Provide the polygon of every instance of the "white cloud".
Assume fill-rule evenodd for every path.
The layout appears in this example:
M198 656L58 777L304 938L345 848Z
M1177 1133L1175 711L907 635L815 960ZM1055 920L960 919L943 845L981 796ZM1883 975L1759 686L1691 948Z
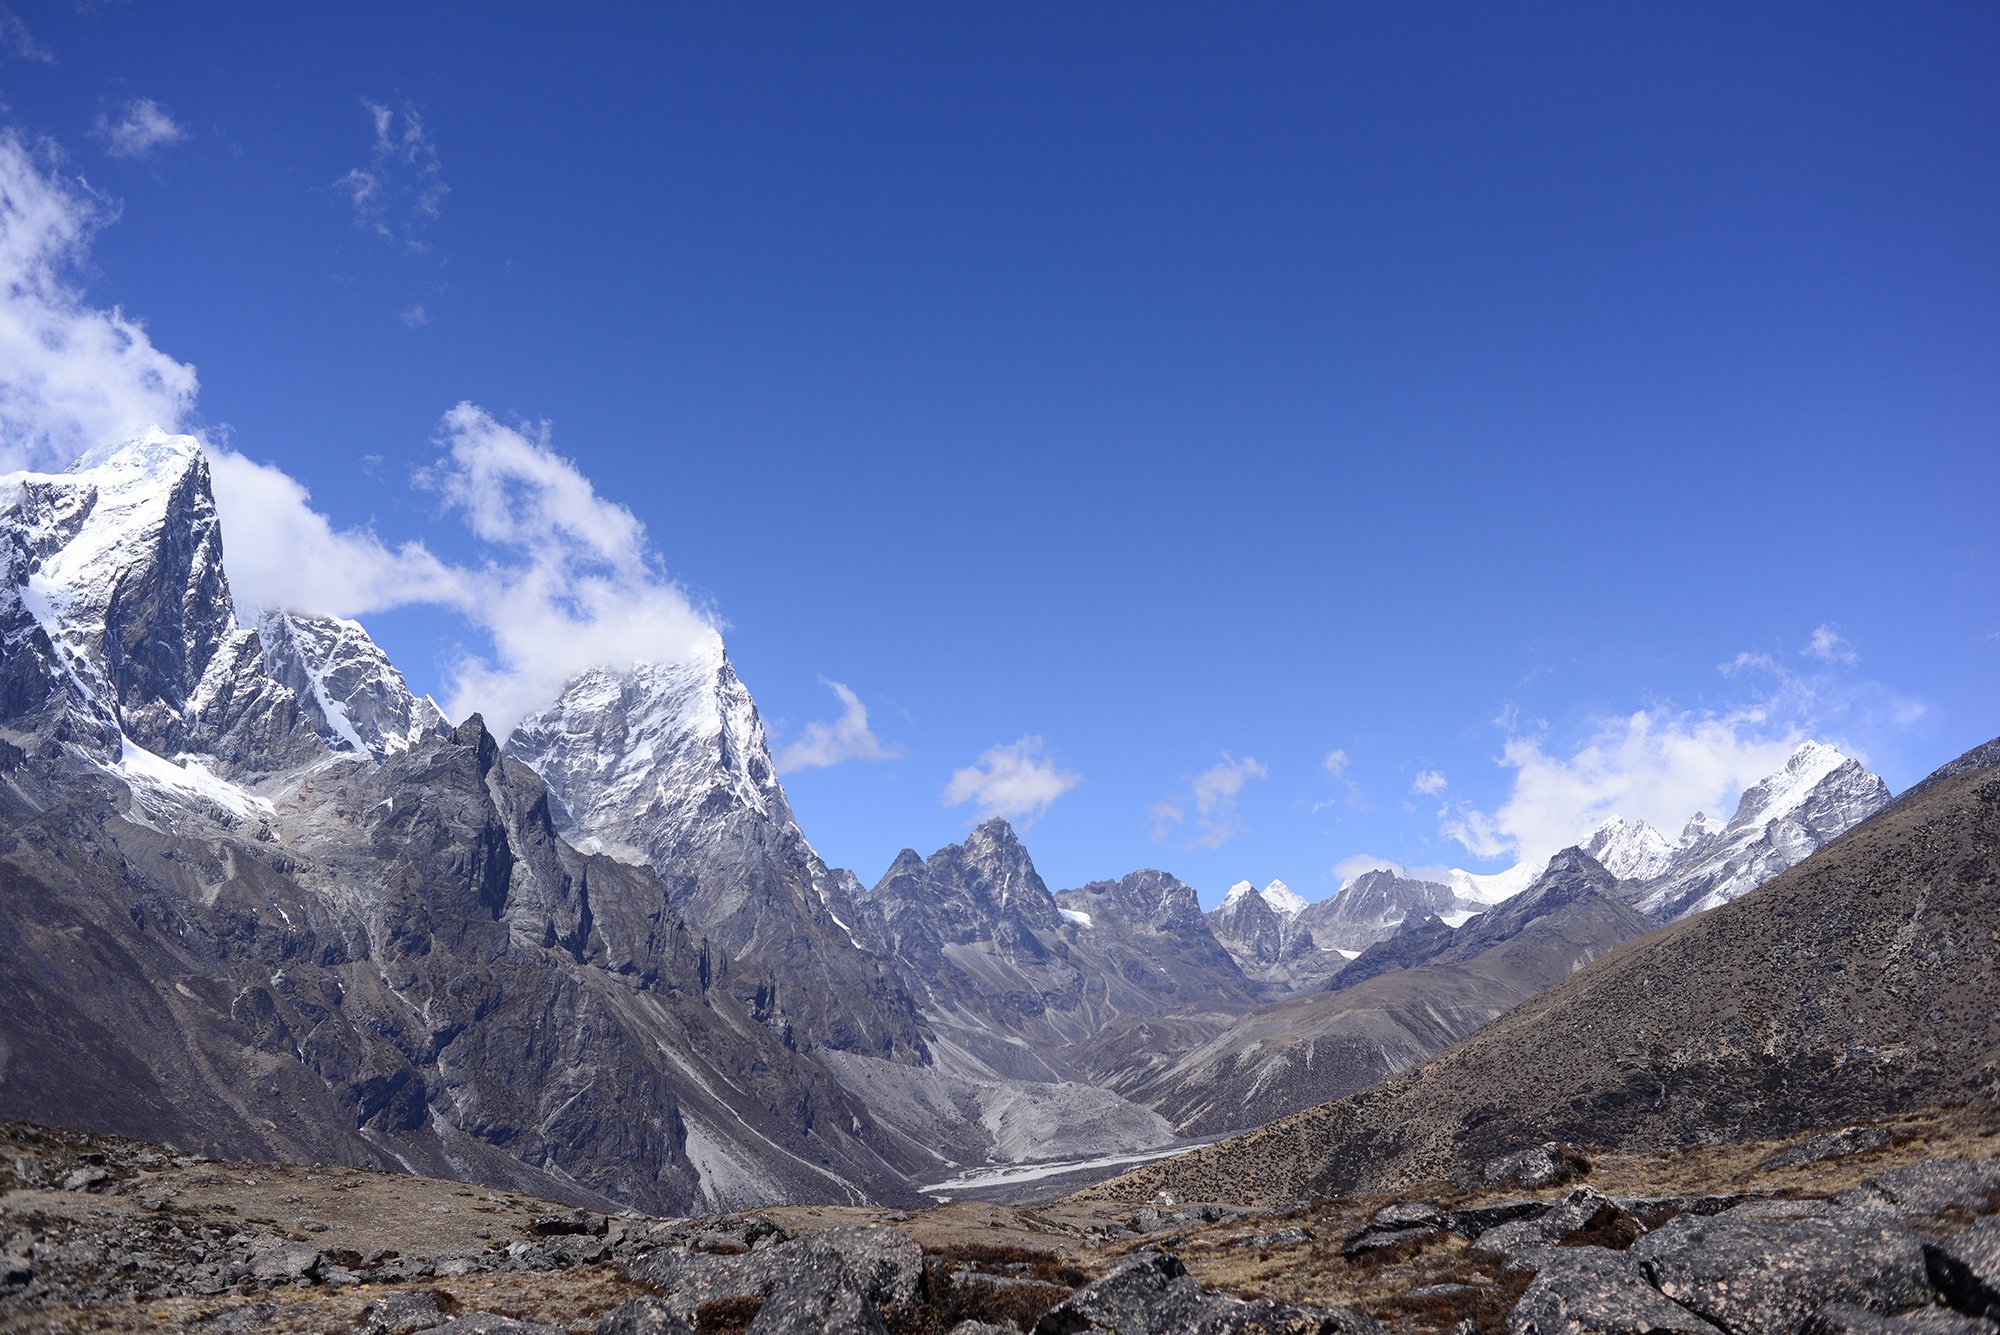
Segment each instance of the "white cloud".
M91 307L73 277L97 229L115 220L117 208L82 183L61 176L51 150L33 151L16 133L0 131L0 468L61 466L95 445L126 438L152 425L181 430L192 413L198 384L195 369L155 349L144 327L115 308Z
M1057 798L1081 781L1080 774L1062 769L1046 755L1043 739L1029 735L1010 745L993 746L983 753L976 764L955 770L940 800L948 807L974 803L980 819L1002 817L1026 827L1042 815Z
M1243 788L1250 779L1268 777L1268 767L1251 756L1238 759L1225 753L1220 762L1192 778L1185 793L1158 802L1149 812L1155 823L1153 839L1161 842L1185 822L1192 807L1194 831L1182 846L1217 848L1244 829L1237 807Z
M399 111L365 98L361 102L374 132L367 165L350 170L332 184L345 193L358 227L413 250L426 250L428 226L441 215L444 198L449 192L434 141L429 134L419 113L406 104Z
M713 623L664 572L640 522L624 507L597 496L587 477L550 447L547 425L519 429L503 425L475 405L462 403L443 416L437 436L441 457L417 476L483 545L477 564L449 565L415 542L392 548L367 529L338 529L311 508L305 488L280 470L213 447L209 450L233 590L245 604L355 616L424 604L454 611L488 641L482 649L465 649L448 670L444 706L453 719L478 711L502 737L526 714L553 700L574 675L597 664L624 671L640 661L684 662L716 635Z
M1336 748L1328 752L1323 759L1323 768L1334 777L1345 776L1350 764L1350 759L1344 749Z
M482 409L463 402L445 415L437 438L446 454L420 476L493 552L475 578L477 602L466 611L492 639L492 656L468 655L454 667L446 708L455 718L476 708L502 736L526 713L554 699L568 680L587 667L601 665L623 671L638 663L684 661L715 636L714 624L664 572L640 522L627 508L598 496L583 473L549 446L547 424L521 429L502 425Z
M1804 653L1808 656L1830 665L1851 666L1857 661L1858 656L1850 642L1836 632L1830 625L1822 624L1813 631Z
M1770 673L1779 671L1778 664L1770 655L1759 652L1741 651L1729 662L1718 665L1718 670L1723 676L1733 678L1749 673Z
M1418 771L1413 780L1413 791L1428 796L1435 796L1443 792L1448 785L1448 779L1442 772L1432 769Z
M398 319L408 328L414 329L427 325L432 321L425 304L416 303L398 312Z
M127 102L115 115L100 114L96 119L94 134L104 142L107 154L114 157L140 158L157 149L184 141L189 134L159 103L148 97Z
M417 542L392 548L367 529L338 530L311 506L307 488L278 468L210 444L206 449L218 511L223 521L226 566L233 594L246 608L273 608L354 617L418 603L469 609L477 604L478 576L446 565Z
M1499 762L1514 772L1511 791L1501 806L1489 811L1460 806L1447 812L1442 829L1478 858L1508 856L1538 862L1582 838L1613 815L1643 819L1672 832L1697 809L1727 817L1742 789L1780 767L1806 735L1798 723L1772 724L1761 709L1717 716L1655 708L1598 723L1580 745L1566 754L1550 752L1539 737L1510 737Z
M828 767L850 760L883 760L895 758L901 753L894 748L884 746L869 728L867 709L852 690L843 683L822 678L822 682L839 698L843 706L842 716L832 723L816 721L807 724L801 737L783 748L773 760L781 774L808 768Z

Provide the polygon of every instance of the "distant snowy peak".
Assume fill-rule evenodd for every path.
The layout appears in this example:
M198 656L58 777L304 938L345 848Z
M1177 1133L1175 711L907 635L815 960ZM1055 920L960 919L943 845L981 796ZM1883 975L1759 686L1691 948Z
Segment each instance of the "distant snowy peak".
M1543 867L1530 861L1524 861L1503 871L1492 873L1476 873L1454 868L1445 873L1445 881L1459 899L1482 905L1496 905L1527 889L1541 873Z
M1881 779L1832 746L1812 740L1801 745L1780 770L1745 790L1732 819L1719 829L1712 820L1691 821L1669 868L1647 885L1636 906L1657 920L1670 921L1732 901L1793 866L1890 803L1891 794Z
M1881 783L1850 758L1830 745L1810 740L1798 747L1782 769L1744 791L1728 831L1767 826L1776 821L1795 815L1828 796L1828 791L1878 787Z
M1257 896L1273 911L1285 919L1296 918L1307 906L1307 901L1293 891L1281 880L1273 880L1260 891L1249 881L1240 881L1230 888L1220 907L1224 909L1235 908L1250 896Z
M318 722L317 730L332 745L380 759L401 752L426 735L449 733L449 724L440 708L428 697L414 697L402 675L359 623L341 618L272 611L262 614L257 630L271 674L293 691Z
M1647 880L1665 871L1677 850L1661 832L1643 820L1629 820L1614 816L1596 830L1581 848L1614 876L1622 880Z
M1307 907L1307 901L1291 889L1281 880L1274 879L1259 893L1266 903L1275 911L1287 919L1295 918Z
M508 752L535 770L549 785L581 833L606 850L653 861L701 843L725 823L745 817L797 830L772 762L764 727L752 698L731 665L719 633L710 630L682 661L637 664L627 669L591 668L572 679L555 702L522 721L507 744Z

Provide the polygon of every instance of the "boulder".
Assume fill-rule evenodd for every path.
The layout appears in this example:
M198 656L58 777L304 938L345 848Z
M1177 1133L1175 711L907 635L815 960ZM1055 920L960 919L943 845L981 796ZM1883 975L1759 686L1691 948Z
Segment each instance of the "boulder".
M1901 1218L1932 1216L1956 1209L1980 1216L1995 1213L1996 1193L2000 1193L2000 1159L1933 1159L1881 1173L1833 1199L1842 1206L1887 1209Z
M1803 1166L1869 1152L1886 1145L1893 1137L1893 1133L1885 1127L1849 1127L1827 1134L1811 1138L1773 1154L1759 1164L1760 1170Z
M1188 1274L1179 1260L1168 1253L1149 1247L1134 1254L1124 1264L1047 1312L1035 1326L1036 1335L1082 1335L1085 1331L1107 1335L1146 1335L1170 1331L1182 1335L1381 1335L1381 1329L1372 1319L1353 1309L1328 1310L1301 1308L1268 1300L1238 1301L1204 1290Z
M1597 1231L1616 1239L1621 1246L1628 1245L1645 1231L1641 1223L1611 1199L1586 1186L1573 1190L1564 1200L1538 1216L1497 1225L1479 1235L1474 1245L1481 1250L1505 1254L1525 1248L1558 1245L1585 1231Z
M1921 1243L1917 1237L1881 1217L1854 1215L1825 1219L1747 1218L1732 1212L1713 1217L1679 1216L1638 1240L1628 1252L1646 1278L1668 1298L1730 1331L1790 1331L1828 1303L1846 1302L1886 1315L1929 1304L1933 1296Z
M748 1327L748 1335L887 1335L881 1317L848 1266L836 1261L806 1268L772 1292Z
M2000 1321L2000 1216L1981 1219L1947 1241L1925 1244L1931 1280L1945 1300L1962 1313Z
M1455 1236L1471 1240L1502 1224L1540 1216L1551 1208L1551 1202L1531 1199L1515 1199L1468 1207L1452 1211L1443 1217L1444 1227Z
M1548 1143L1490 1161L1481 1168L1478 1178L1486 1186L1507 1186L1532 1190L1564 1185L1589 1172L1591 1166L1588 1160L1572 1146L1556 1142Z
M459 1316L433 1329L428 1335L567 1335L565 1328L561 1326L522 1321L486 1311L478 1311Z
M1936 1308L1926 1308L1894 1316L1886 1316L1849 1304L1831 1304L1823 1308L1799 1328L1800 1335L1991 1335L1997 1329L1991 1322Z
M592 1335L693 1335L691 1327L674 1314L661 1299L648 1297L625 1304L601 1316L592 1328Z
M1627 1254L1591 1247L1563 1248L1552 1254L1506 1318L1508 1335L1718 1335L1718 1327L1673 1302L1648 1283Z
M448 1315L439 1302L439 1295L434 1289L395 1291L372 1301L363 1313L364 1329L371 1335L408 1335L412 1332L429 1329L443 1323Z

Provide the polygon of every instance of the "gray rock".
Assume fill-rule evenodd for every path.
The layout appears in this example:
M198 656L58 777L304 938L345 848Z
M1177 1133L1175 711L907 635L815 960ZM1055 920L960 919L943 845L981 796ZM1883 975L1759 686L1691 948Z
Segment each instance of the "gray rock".
M2000 1159L1933 1159L1880 1173L1834 1198L1837 1204L1888 1209L1902 1219L1940 1214L1954 1208L1981 1214L1993 1214L2000 1187Z
M598 1323L590 1328L590 1335L694 1335L694 1329L668 1309L668 1305L655 1297L643 1297L637 1301L612 1309L597 1319Z
M1554 1246L1588 1229L1605 1229L1622 1233L1627 1243L1645 1231L1639 1221L1610 1199L1588 1187L1575 1189L1560 1203L1538 1216L1498 1225L1479 1235L1475 1244L1481 1250L1505 1254L1529 1247Z
M1849 1302L1886 1315L1930 1303L1932 1295L1921 1243L1914 1235L1881 1218L1854 1216L1831 1219L1767 1219L1726 1214L1710 1218L1680 1216L1638 1240L1628 1252L1644 1274L1667 1298L1732 1331L1790 1331L1829 1302Z
M1487 1186L1508 1186L1531 1190L1563 1185L1590 1171L1589 1160L1572 1147L1554 1141L1496 1159L1485 1164L1480 1171L1480 1180Z
M371 1302L363 1314L365 1329L372 1335L403 1335L437 1326L445 1320L447 1314L438 1302L439 1294L434 1290L407 1290L384 1295Z
M1814 1137L1773 1154L1758 1165L1762 1170L1802 1166L1865 1153L1882 1147L1892 1139L1893 1133L1886 1127L1850 1127L1825 1135Z
M478 1311L459 1316L433 1329L433 1335L568 1335L562 1326L521 1321L490 1312Z
M1445 1216L1437 1206L1426 1202L1412 1201L1394 1203L1379 1210L1371 1219L1368 1227L1379 1232L1426 1226L1443 1226Z
M1628 1255L1590 1247L1560 1249L1550 1257L1509 1314L1505 1326L1510 1335L1716 1335L1717 1327L1662 1295L1648 1282Z
M748 1327L748 1335L887 1335L878 1312L849 1267L836 1261L802 1270L778 1288L766 1300Z
M819 1274L840 1270L871 1305L887 1306L913 1302L921 1287L923 1270L922 1251L906 1236L891 1228L837 1228L785 1241L771 1241L747 1253L728 1255L676 1250L658 1253L627 1263L626 1273L637 1281L660 1287L671 1310L682 1320L692 1322L700 1308L715 1302L763 1299ZM800 1302L838 1299L838 1295L811 1295L801 1290Z
M1444 1216L1444 1227L1455 1236L1472 1239L1497 1226L1518 1220L1538 1217L1551 1208L1551 1202L1529 1199L1519 1199L1454 1210Z
M1196 1335L1380 1335L1381 1329L1372 1319L1353 1309L1307 1309L1265 1300L1245 1302L1217 1295L1201 1288L1174 1256L1149 1247L1133 1255L1121 1266L1050 1310L1035 1326L1036 1335L1077 1335L1081 1332L1104 1332L1119 1335L1151 1335L1154 1331Z
M1342 1247L1342 1256L1351 1260L1374 1254L1392 1251L1401 1247L1443 1237L1443 1230L1435 1226L1424 1226L1385 1232L1362 1231Z
M1261 1247L1278 1247L1303 1245L1313 1240L1315 1235L1310 1229L1300 1226L1291 1226L1279 1230L1255 1236L1247 1240L1249 1245Z
M1947 1241L1925 1244L1931 1280L1945 1300L1962 1313L2000 1320L2000 1216L1981 1219Z
M308 1244L264 1239L253 1249L249 1263L251 1277L260 1280L279 1282L308 1283L317 1277L322 1263L321 1254Z
M1849 1304L1829 1304L1799 1327L1799 1335L1991 1335L1998 1327L1987 1321L1936 1308L1922 1309L1894 1316L1886 1316Z
M980 1321L966 1320L958 1323L951 1328L947 1335L1021 1335L1017 1328Z
M62 1181L61 1190L90 1192L109 1180L110 1174L101 1168L93 1167L81 1167L67 1174Z

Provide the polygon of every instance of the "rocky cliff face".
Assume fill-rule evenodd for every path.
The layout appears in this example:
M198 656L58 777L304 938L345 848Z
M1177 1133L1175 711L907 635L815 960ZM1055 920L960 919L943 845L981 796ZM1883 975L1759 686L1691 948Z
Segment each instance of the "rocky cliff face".
M272 614L253 631L238 623L222 567L223 542L197 443L154 434L58 473L0 480L0 621L9 637L0 731L0 1010L38 1019L0 1034L0 1114L90 1125L226 1153L415 1168L603 1204L623 1201L662 1211L786 1199L902 1199L938 1159L887 1130L808 1053L796 1017L829 1009L782 948L800 933L780 923L769 951L730 951L689 926L653 869L572 848L542 779L502 753L477 719L450 731L353 622ZM896 1004L893 987L842 998L848 1028L829 1021L807 1040L893 1045L873 1023ZM684 886L731 853L724 829L721 854L680 873ZM779 887L802 901L812 881Z
M194 438L154 432L118 447L95 452L60 474L19 473L0 481L0 568L7 584L0 611L9 647L5 705L11 718L34 719L50 739L74 746L106 764L118 765L133 746L154 757L197 756L223 775L255 775L298 765L325 751L294 694L269 674L257 634L238 625L222 563L221 535L204 458Z
M650 866L666 884L674 909L734 960L766 960L778 974L771 990L745 996L745 1002L791 1026L796 1042L921 1063L927 1054L914 1007L897 971L866 952L838 909L852 892L813 850L795 821L770 759L763 725L717 634L711 633L687 662L587 671L571 681L554 704L524 720L507 743L507 752L542 776L559 803L559 823L582 847Z

